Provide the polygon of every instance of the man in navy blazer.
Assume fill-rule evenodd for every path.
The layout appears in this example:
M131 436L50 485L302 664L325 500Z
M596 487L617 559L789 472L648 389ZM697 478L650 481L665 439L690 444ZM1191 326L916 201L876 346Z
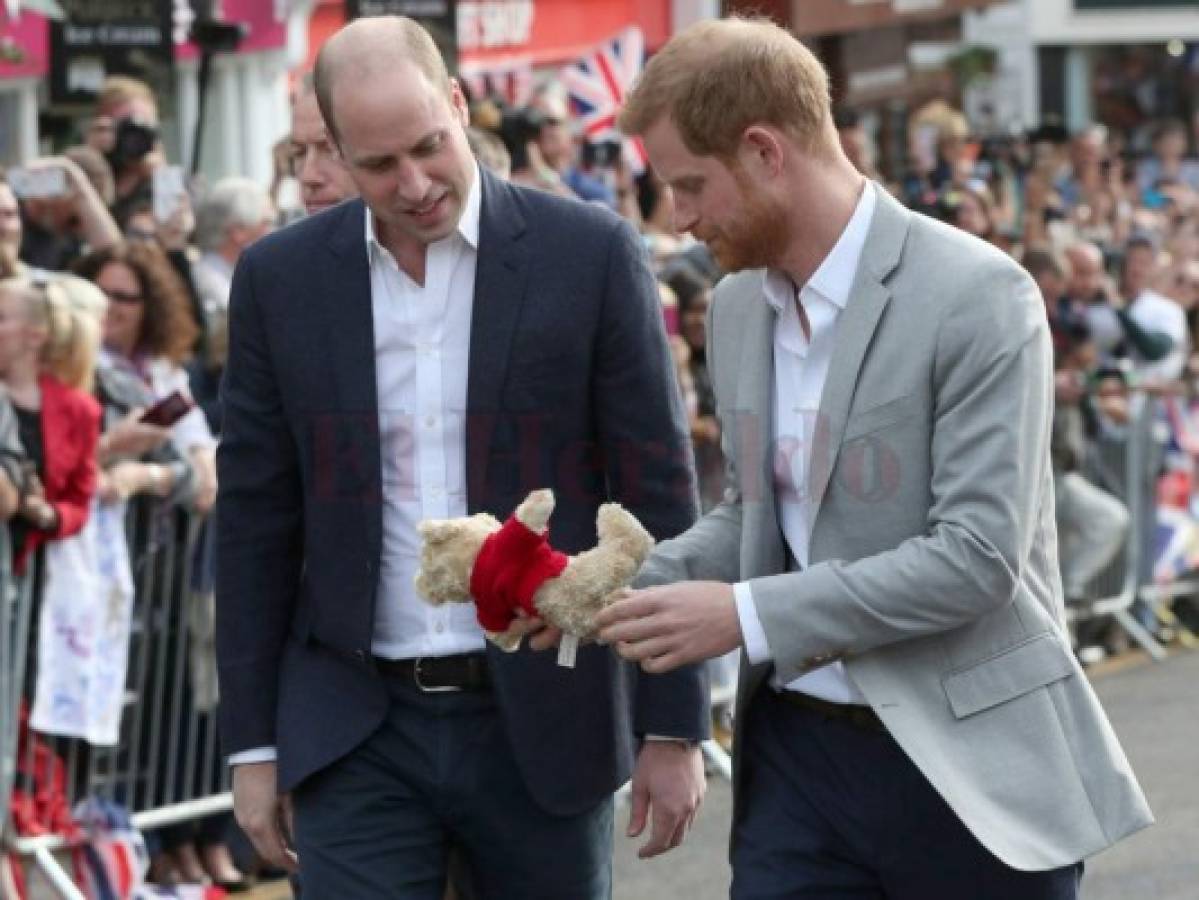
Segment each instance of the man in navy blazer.
M609 897L613 790L633 775L632 835L653 821L643 856L663 852L680 843L704 793L697 742L707 734L706 686L697 667L660 677L640 674L605 647L582 646L573 670L527 648L508 656L485 644L470 605L433 609L414 595L415 520L486 511L505 518L531 488L554 488L553 544L568 553L594 545L597 505L617 498L660 540L684 531L697 511L688 438L651 272L635 231L605 209L509 185L481 172L466 146L466 104L426 32L411 20L383 16L350 23L322 48L315 75L322 113L363 200L351 200L260 241L239 260L231 296L229 360L222 388L225 422L219 455L217 638L224 743L231 757L237 818L266 859L285 866L297 853L307 896L322 898L441 898L448 845L464 847L480 896L559 899ZM553 644L557 636L534 619L527 624L535 647Z

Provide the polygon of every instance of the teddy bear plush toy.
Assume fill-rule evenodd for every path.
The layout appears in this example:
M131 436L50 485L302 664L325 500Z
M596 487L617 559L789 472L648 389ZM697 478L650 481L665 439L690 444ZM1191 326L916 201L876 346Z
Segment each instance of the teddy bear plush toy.
M616 503L603 504L597 514L598 546L569 558L549 545L547 528L555 503L551 489L533 491L504 524L486 513L455 519L421 521L417 527L424 543L415 588L431 604L475 601L479 621L489 640L510 653L520 645L520 635L511 632L519 611L539 617L562 630L565 645L593 636L593 617L613 592L630 584L655 542L633 515ZM571 664L560 655L560 663Z

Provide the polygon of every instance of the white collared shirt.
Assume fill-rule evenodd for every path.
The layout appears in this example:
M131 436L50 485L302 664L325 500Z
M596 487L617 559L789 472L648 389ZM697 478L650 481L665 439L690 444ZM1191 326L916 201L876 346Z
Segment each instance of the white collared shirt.
M802 569L809 563L810 518L808 472L812 439L830 361L835 350L836 327L840 314L848 302L877 201L874 184L867 182L848 224L836 244L797 295L809 321L810 338L805 337L796 303L797 293L794 283L784 272L768 270L765 283L765 299L777 314L773 342L774 366L772 443L775 499L781 528L791 553ZM866 700L848 678L840 661L802 675L784 687L836 702L866 704ZM755 665L773 658L753 600L749 581L734 585L739 619L748 657Z
M377 241L372 212L365 208L365 236L370 274L382 471L383 534L372 648L374 655L390 658L437 656L484 649L484 640L472 602L434 607L417 596L414 584L421 544L416 525L422 518L455 518L467 514L465 462L465 419L470 336L481 210L481 177L476 166L473 182L456 232L427 247L424 285L418 285L398 267L391 253ZM230 766L276 760L275 747L263 747L230 755Z
M366 209L365 234L369 259L382 468L383 535L372 648L374 655L390 658L438 656L484 649L484 638L471 603L432 606L417 595L414 585L422 545L416 527L421 519L466 516L465 425L470 336L480 226L481 179L476 166L473 182L456 231L427 247L424 285L419 285L400 269L392 256L376 239L373 215Z

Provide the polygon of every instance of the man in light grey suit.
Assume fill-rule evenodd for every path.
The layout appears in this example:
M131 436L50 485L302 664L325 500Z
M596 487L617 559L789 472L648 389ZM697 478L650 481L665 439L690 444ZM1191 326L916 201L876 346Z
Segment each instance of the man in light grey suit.
M709 359L730 473L725 501L683 535L658 547L641 574L640 586L601 616L601 638L653 673L744 647L746 659L738 701L733 856L735 898L1076 898L1083 859L1153 821L1145 800L1065 636L1056 550L1049 443L1052 400L1050 339L1036 286L1009 258L978 240L908 211L855 171L840 149L829 111L827 76L812 54L780 28L762 21L704 22L677 36L651 60L622 115L621 127L644 138L652 163L674 194L676 226L707 242L730 275L718 286L709 318Z

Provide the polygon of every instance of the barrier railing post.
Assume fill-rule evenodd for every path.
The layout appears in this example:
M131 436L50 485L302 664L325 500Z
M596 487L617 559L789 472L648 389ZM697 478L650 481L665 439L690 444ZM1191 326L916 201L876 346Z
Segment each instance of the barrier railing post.
M129 504L127 531L135 594L130 626L129 660L120 741L115 747L88 746L80 739L37 734L38 741L50 749L64 765L69 806L91 794L116 801L128 809L135 828L154 829L230 811L233 799L223 788L228 776L221 768L215 730L215 710L196 703L190 665L191 643L192 565L202 521L156 502L139 501ZM10 802L12 786L18 770L33 771L30 759L18 766L19 710L32 693L30 643L35 640L33 578L14 579L7 562L11 559L6 530L0 526L0 846L35 864L58 894L67 900L80 900L83 896L53 855L68 845L62 835L18 836L12 828Z

